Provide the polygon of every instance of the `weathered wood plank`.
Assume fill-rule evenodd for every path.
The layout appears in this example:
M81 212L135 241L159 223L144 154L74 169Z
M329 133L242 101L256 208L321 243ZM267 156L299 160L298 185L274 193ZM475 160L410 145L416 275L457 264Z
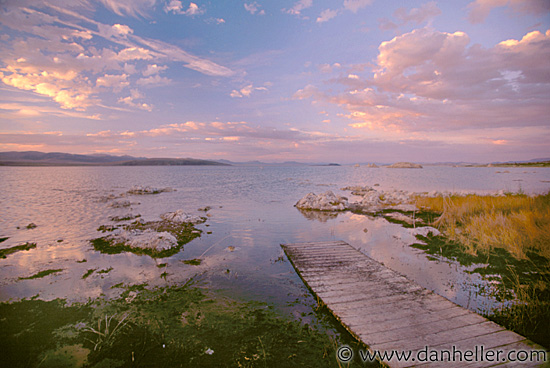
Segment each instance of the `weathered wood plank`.
M505 352L516 349L528 351L544 349L520 336L423 288L358 251L343 241L324 241L281 245L284 251L302 279L344 326L374 352L410 351L413 357L424 349L432 351L454 350L467 351L482 346L487 350L500 350ZM393 367L410 367L415 366L429 368L443 366L456 363L460 366L479 367L506 363L515 366L515 362L462 361L462 362L399 361L394 358L384 362ZM526 364L524 361L522 366L542 366L544 362Z

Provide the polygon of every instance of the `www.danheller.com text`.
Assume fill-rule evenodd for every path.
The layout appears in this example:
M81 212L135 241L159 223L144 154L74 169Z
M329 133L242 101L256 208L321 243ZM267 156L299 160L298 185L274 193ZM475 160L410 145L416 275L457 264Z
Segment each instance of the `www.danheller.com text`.
M472 349L463 350L453 346L452 349L430 349L427 345L422 349L415 351L394 350L380 351L374 350L372 351L359 349L357 354L353 349L346 345L338 347L337 354L338 360L344 363L350 362L357 357L364 362L371 362L376 360L389 361L418 362L524 362L528 361L533 362L547 362L547 351L543 350L501 350L493 348L488 349L483 346L476 346Z

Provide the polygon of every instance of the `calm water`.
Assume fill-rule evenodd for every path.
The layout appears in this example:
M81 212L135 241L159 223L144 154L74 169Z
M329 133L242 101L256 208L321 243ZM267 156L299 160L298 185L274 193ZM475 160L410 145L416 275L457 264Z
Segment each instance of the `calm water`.
M239 297L265 301L281 308L289 308L297 314L300 308L291 302L311 298L289 262L281 260L281 243L341 239L395 270L454 301L475 310L486 310L493 307L494 300L477 295L490 285L475 275L464 274L462 267L454 263L428 261L423 253L408 246L414 239L406 230L383 219L347 213L331 216L316 213L304 215L292 205L309 192L333 191L350 196L339 189L348 185L379 185L380 189L403 189L413 191L474 191L484 193L501 190L540 193L550 190L550 168L469 168L427 167L421 170L356 168L343 166L337 167L20 167L0 167L0 237L9 237L0 247L7 248L27 242L38 243L35 249L18 252L0 260L0 301L15 300L38 295L41 299L65 298L71 301L82 301L102 295L113 296L121 291L113 285L146 283L151 286L186 282L191 276L208 286ZM181 209L194 215L204 206L210 206L208 222L197 226L204 231L203 235L185 246L183 251L169 258L159 259L127 253L108 255L94 251L89 240L103 235L95 230L101 225L113 224L108 217L140 214L147 221L158 220L160 214ZM175 188L175 192L125 197L133 203L130 208L112 208L106 196L123 194L134 185ZM32 280L19 280L46 269L63 269L59 273ZM180 261L201 256L205 261L199 266L187 265ZM92 268L97 270L84 280L83 275ZM25 229L30 222L37 224L36 229ZM166 280L160 276L167 271Z

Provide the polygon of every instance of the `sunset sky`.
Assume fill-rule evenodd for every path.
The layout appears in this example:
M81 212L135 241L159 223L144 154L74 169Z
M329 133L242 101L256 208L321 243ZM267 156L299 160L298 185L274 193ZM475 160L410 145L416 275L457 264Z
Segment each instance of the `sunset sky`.
M379 0L284 0L274 1L208 0L181 1L175 0L4 0L0 4L0 151L35 151L213 159L352 163L409 161L426 162L457 161L483 162L517 160L550 157L550 0L403 1Z

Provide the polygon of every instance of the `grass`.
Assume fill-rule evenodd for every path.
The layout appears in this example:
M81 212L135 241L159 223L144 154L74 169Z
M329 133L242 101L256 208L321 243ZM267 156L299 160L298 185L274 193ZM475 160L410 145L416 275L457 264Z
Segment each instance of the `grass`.
M412 246L423 249L430 254L438 254L458 261L463 264L482 264L473 271L489 277L497 277L500 283L499 298L513 300L508 304L486 316L507 328L523 335L550 349L550 193L532 197L521 193L502 196L488 196L472 195L462 196L416 197L416 205L423 210L423 217L432 219L430 223L441 231L443 236L417 237L426 244L416 244Z
M352 341L338 334L329 335L323 328L306 324L289 316L285 317L265 303L237 301L190 285L165 287L151 290L137 286L125 287L120 297L112 300L99 299L83 304L66 305L61 299L48 302L37 300L25 300L9 304L0 304L0 344L3 348L2 361L6 366L15 367L42 366L137 367L309 367L343 367L336 359L336 348L343 344L354 346ZM366 366L353 362L350 367Z
M442 214L432 223L437 227L450 239L459 242L465 246L467 252L473 255L480 253L487 253L496 248L503 248L518 259L526 259L526 252L535 252L542 256L550 259L550 193L533 197L522 194L512 194L504 196L486 196L474 195L460 196L416 197L416 205L421 209Z

